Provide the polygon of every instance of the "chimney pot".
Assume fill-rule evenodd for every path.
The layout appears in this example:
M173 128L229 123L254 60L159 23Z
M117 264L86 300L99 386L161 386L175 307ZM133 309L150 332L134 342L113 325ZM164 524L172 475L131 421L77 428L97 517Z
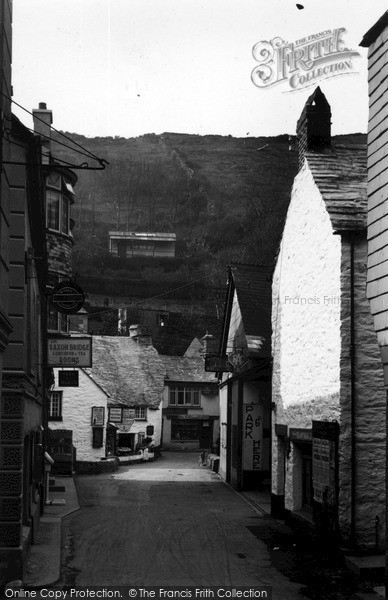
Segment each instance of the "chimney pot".
M331 110L326 98L318 85L314 92L307 100L297 124L297 134L299 157L299 167L301 168L303 164L305 153L310 151L317 152L321 152L331 147Z
M39 105L39 109L47 109L47 104L44 102L40 102Z

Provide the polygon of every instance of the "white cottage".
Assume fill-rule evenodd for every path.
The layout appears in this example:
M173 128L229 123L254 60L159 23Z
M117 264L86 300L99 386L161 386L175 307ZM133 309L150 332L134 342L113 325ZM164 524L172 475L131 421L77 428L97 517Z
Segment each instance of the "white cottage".
M121 336L93 336L92 341L92 368L78 369L79 386L61 387L58 378L62 370L56 369L55 384L51 393L49 423L50 429L59 435L52 437L54 445L57 438L69 440L68 445L76 447L76 463L94 463L111 456L130 455L146 445L160 446L162 417L161 405L163 400L164 378L165 373L164 364L148 336L144 336L135 331L133 337ZM67 448L65 453L70 454L71 448ZM78 469L86 466L78 464Z
M164 365L149 336L143 335L136 329L132 329L132 336L93 336L93 366L88 372L95 382L102 386L109 393L107 424L107 455L124 455L133 453L147 441L156 447L160 447L162 417L161 412L164 383Z
M385 395L378 346L366 296L366 266L367 256L366 223L367 201L366 140L364 135L344 136L342 142L334 144L331 135L331 110L319 86L307 101L297 127L300 170L295 179L273 279L272 325L273 329L272 432L272 513L293 515L311 522L322 530L340 536L342 541L354 547L377 549L384 545L385 511L384 472L385 456Z
M204 349L200 341L195 338L183 356L162 356L165 367L165 384L163 398L163 431L162 442L163 448L174 450L214 450L218 452L220 434L219 415L219 401L217 381L213 373L205 372Z
M72 432L72 444L77 452L75 458L77 462L95 462L105 458L106 431L108 412L108 401L109 397L106 391L99 386L83 369L64 370L60 369L54 369L55 385L50 393L49 422L49 429L54 432ZM62 382L63 374L71 376L75 374L78 381L78 386L68 386L69 378ZM54 440L56 436L51 436Z

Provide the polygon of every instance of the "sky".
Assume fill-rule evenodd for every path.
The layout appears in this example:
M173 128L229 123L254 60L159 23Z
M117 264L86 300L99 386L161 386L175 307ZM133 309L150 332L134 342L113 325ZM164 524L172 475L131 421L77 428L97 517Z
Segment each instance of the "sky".
M369 3L359 0L300 0L301 9L291 0L121 0L13 0L13 100L30 111L44 101L52 110L56 129L86 135L134 137L148 133L178 132L203 135L210 134L231 135L237 137L294 134L297 120L308 96L319 84L332 107L332 134L366 132L368 115L367 50L359 46L364 35L388 8L386 0L373 0ZM341 29L338 46L319 46L319 53L328 52L332 71L322 68L330 63L315 64L317 49L310 49L310 62L306 62L308 45L319 39L335 40L337 29ZM287 42L289 60L299 54L300 61L283 67L284 79L277 82L276 69L281 49ZM257 44L281 38L271 46L272 56L263 68ZM14 113L29 127L33 126L31 116L15 106ZM259 75L253 83L252 73L257 67ZM335 47L343 52L332 56ZM344 48L354 52L344 55Z

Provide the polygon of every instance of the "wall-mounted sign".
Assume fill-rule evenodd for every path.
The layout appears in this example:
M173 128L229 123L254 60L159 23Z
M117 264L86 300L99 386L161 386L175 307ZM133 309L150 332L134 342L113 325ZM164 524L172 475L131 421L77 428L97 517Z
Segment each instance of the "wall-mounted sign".
M55 367L73 366L76 367L92 367L92 337L74 337L72 338L48 338L48 365Z
M58 371L58 387L79 387L79 371L75 369L71 370L62 370Z
M262 456L263 434L263 409L261 405L257 404L244 404L243 409L243 469L250 471L258 471L262 470L262 466L263 460Z
M83 290L75 283L69 280L67 281L63 281L57 284L54 289L51 297L51 301L55 309L59 312L66 314L73 314L78 312L82 307L84 303L85 297Z
M105 422L105 408L103 407L98 407L94 406L93 408L92 406L92 411L91 422L92 426L103 426Z
M136 414L136 410L134 409L129 408L125 408L124 410L123 408L123 416L124 418L128 418L132 419L135 418Z
M114 423L116 422L121 423L122 421L122 408L118 408L112 407L114 408L109 408L109 421Z
M337 454L338 424L334 422L327 422L313 421L312 435L313 447L312 453L313 461L313 477L314 499L317 502L326 506L335 506L337 501L337 492L336 488L337 484Z

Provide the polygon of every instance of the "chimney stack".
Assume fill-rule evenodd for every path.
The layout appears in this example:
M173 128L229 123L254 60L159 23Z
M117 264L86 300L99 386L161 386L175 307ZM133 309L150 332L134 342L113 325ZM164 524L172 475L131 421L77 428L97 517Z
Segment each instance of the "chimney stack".
M42 164L49 164L49 154L51 150L51 127L53 120L52 111L48 109L46 103L40 101L38 109L33 109L33 121L35 134L42 136L41 138L42 150Z
M205 356L212 353L213 347L214 336L207 331L205 335L201 339L201 340L203 344L203 352L204 356Z
M303 164L306 152L321 152L331 147L331 109L329 104L319 86L318 86L312 95L308 98L301 115L297 123L297 135L299 158L299 169Z

